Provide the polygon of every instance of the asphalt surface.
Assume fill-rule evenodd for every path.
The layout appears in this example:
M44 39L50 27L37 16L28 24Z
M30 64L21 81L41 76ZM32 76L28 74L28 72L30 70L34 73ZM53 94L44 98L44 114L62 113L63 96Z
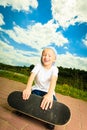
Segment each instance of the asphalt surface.
M21 90L22 91L26 86L25 84L11 80L4 78L0 77L0 130L47 130L44 125L44 123L40 121L24 115L25 114L18 113L8 105L7 100L8 95L13 91L17 90ZM87 130L87 102L77 99L72 98L68 96L65 96L60 94L56 94L57 97L60 102L64 103L69 106L69 107L71 111L71 117L68 123L64 125L60 126L55 126L55 130Z

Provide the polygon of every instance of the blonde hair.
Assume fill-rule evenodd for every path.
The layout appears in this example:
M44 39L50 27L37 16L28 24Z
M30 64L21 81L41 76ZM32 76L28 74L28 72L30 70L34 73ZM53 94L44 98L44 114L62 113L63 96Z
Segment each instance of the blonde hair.
M42 53L43 55L44 50L47 49L51 49L55 55L55 61L57 58L57 50L56 52L55 48L51 47L47 47L43 49ZM42 55L41 58L41 62L43 65L42 59ZM55 62L52 63L55 64Z

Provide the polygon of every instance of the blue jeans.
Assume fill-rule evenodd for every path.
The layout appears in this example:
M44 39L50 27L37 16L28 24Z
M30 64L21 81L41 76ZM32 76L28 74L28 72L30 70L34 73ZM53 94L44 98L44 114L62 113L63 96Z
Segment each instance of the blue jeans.
M47 92L45 92L38 90L34 90L33 89L32 94L35 94L43 97L46 93L47 95ZM56 97L53 95L53 100L57 101Z

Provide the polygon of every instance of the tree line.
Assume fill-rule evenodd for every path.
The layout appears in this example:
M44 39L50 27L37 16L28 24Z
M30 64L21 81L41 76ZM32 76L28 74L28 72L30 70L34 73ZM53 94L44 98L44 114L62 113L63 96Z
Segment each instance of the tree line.
M59 71L57 83L60 84L64 85L62 84L66 84L68 85L82 90L85 91L87 90L87 71L76 69L68 68L58 67ZM34 66L33 64L28 67L26 66L14 66L8 65L1 63L0 64L0 70L6 70L15 72L23 74L29 76L31 71L34 67Z

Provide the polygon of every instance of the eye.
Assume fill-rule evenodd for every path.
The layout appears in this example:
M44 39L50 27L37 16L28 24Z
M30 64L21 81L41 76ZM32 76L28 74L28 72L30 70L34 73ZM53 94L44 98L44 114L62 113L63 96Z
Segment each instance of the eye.
M46 56L44 53L42 56Z

